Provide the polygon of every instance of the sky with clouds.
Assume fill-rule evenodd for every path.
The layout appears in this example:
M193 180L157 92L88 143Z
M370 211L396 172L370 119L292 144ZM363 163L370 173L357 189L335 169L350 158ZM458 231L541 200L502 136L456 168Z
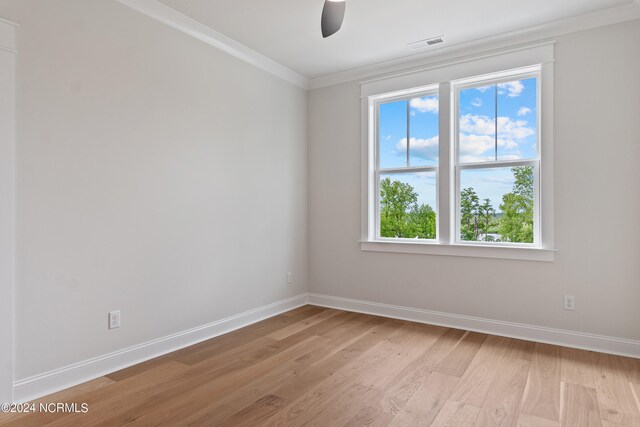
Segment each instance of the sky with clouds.
M459 128L459 163L487 162L496 160L528 159L537 157L537 142L536 78L469 88L460 91ZM380 104L380 169L423 166L434 166L438 164L438 97L436 95ZM464 170L461 176L461 188L473 187L481 199L489 198L497 212L504 194L511 191L513 184L513 175L507 167L479 170ZM426 203L435 208L436 199L435 174L430 173L382 175L382 179L389 176L393 179L411 184L418 194L420 203ZM409 122L409 140L407 145L407 122ZM409 156L409 165L407 161L407 148ZM410 112L407 121L407 108Z

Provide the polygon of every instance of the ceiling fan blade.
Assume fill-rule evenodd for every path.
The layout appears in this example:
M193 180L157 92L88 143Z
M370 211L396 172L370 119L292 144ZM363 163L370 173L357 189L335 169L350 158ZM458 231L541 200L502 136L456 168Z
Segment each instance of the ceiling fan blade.
M323 38L327 38L337 32L341 27L344 18L346 1L337 1L325 0L324 6L322 11L321 26Z

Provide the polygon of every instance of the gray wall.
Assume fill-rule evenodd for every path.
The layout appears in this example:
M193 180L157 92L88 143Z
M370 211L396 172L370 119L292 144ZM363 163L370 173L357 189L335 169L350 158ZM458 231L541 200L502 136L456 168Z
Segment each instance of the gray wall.
M0 15L22 24L18 33L17 80L17 259L15 376L16 380L200 325L306 292L307 264L307 96L306 92L111 0L67 0L63 2L35 0L0 0ZM122 329L107 331L107 312L118 308L122 311ZM286 284L287 271L294 272L294 285Z
M14 41L14 26L4 21L0 21L0 402L12 402L13 392L12 384L13 380L13 330L14 316L13 305L15 253L15 148L14 134L15 114L15 102L14 73L15 68Z
M640 222L637 215L640 210L640 166L640 78L640 26L638 20L562 37L557 40L555 71L555 220L557 256L555 263L365 252L359 249L360 228L361 154L359 85L355 82L311 91L309 99L309 292L445 312L640 340ZM562 300L564 293L576 296L576 311L563 311Z

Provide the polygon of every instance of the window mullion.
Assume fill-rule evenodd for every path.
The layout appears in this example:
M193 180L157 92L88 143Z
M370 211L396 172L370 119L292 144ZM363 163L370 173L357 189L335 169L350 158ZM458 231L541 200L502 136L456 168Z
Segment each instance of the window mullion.
M407 167L409 168L411 167L410 158L410 106L411 100L407 98L406 117L406 157Z
M495 156L495 160L497 163L498 159L498 86L499 85L495 84L495 100L494 105L495 111L494 120L495 140L494 142L495 146L494 150Z
M375 226L374 233L375 239L380 239L380 171L376 170L374 174L375 185L374 202L373 211L374 209L374 216Z

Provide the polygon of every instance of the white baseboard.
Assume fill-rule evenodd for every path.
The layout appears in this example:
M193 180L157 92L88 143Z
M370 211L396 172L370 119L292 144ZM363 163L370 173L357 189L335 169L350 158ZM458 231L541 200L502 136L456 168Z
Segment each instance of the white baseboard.
M211 323L67 366L14 382L14 403L26 402L62 390L197 343L232 331L307 304L375 315L508 337L636 358L640 358L640 341L502 321L440 312L318 294L302 294L296 296L216 321Z
M309 304L320 306L422 323L443 326L501 336L557 345L636 358L640 358L640 341L598 335L544 327L481 318L440 312L345 298L316 294L308 294L308 300Z
M14 382L14 402L19 403L29 401L91 380L162 355L235 330L301 306L307 304L307 294L302 294L294 297L257 308L204 325L127 348L108 354L90 359Z

